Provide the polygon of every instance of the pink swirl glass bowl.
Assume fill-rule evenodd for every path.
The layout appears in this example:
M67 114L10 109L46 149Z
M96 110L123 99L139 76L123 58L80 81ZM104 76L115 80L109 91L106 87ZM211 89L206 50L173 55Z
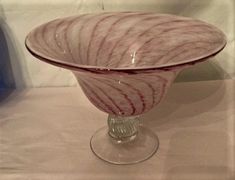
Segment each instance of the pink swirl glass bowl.
M139 123L139 115L145 113L161 102L168 89L180 71L187 67L199 62L206 60L220 52L226 46L226 39L224 34L217 28L207 23L194 19L172 15L140 12L115 12L107 13L87 14L59 19L44 24L31 31L26 39L26 46L33 56L48 63L71 70L74 74L88 99L99 109L109 114L108 121L108 127L102 128L95 133L91 139L91 149L98 157L108 162L116 164L127 164L136 163L147 159L153 155L158 148L158 138L153 132Z

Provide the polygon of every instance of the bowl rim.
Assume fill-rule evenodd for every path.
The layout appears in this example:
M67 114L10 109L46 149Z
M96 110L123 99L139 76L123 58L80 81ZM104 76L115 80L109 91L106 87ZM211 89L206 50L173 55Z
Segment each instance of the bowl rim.
M36 27L29 32L26 37L24 43L27 50L36 58L40 60L48 63L57 66L72 70L84 70L97 71L95 70L102 71L132 71L153 70L166 70L187 65L198 63L203 61L214 56L220 52L226 47L227 41L226 35L220 29L213 25L203 21L194 18L175 15L173 14L153 13L155 14L162 15L188 18L192 20L195 20L200 21L207 24L213 28L219 31L223 37L223 43L215 49L209 53L194 58L190 58L183 61L173 63L169 63L161 65L150 66L124 67L107 67L103 66L85 65L69 62L64 61L62 60L49 57L38 51L34 48L31 47L29 39L30 35L39 28L46 24L50 23L57 20L61 20L72 17L78 17L83 14L81 14L73 16L69 16L55 19L44 23ZM129 13L130 12L125 12L120 11L116 13ZM136 13L139 11L131 11L131 13ZM107 13L114 13L116 12L104 12ZM88 13L91 14L98 14L96 13ZM152 13L154 12L150 12L148 13ZM141 13L143 13L142 10Z

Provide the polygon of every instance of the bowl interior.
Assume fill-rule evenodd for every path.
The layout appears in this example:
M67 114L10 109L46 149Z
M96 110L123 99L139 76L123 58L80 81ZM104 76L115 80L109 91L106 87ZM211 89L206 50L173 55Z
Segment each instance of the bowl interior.
M58 19L42 25L30 32L26 39L26 45L32 54L43 60L62 64L65 66L69 66L93 68L122 69L133 69L154 67L158 68L171 66L193 62L216 54L225 46L226 42L224 34L218 29L211 25L201 21L189 18L163 14L135 12L118 12L114 13L110 13L88 14Z

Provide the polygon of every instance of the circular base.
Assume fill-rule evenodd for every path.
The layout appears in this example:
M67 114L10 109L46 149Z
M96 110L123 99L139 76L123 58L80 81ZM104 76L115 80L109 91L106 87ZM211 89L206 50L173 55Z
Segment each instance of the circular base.
M122 165L123 164L134 164L146 160L152 156L157 151L159 144L158 137L149 129L145 127L141 126L140 125L138 132L138 134L131 138L127 141L126 140L122 141L118 141L115 139L111 138L109 134L108 133L108 128L104 127L98 130L92 137L90 143L91 148L94 154L101 159L109 163Z

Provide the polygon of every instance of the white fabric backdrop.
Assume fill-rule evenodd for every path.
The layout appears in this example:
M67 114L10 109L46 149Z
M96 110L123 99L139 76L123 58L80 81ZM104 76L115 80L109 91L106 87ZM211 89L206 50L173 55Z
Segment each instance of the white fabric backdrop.
M68 0L19 0L0 0L0 27L4 37L0 36L1 42L5 37L8 52L4 51L0 49L1 53L0 60L5 62L0 65L1 71L0 75L3 74L4 81L7 86L25 87L66 86L74 86L77 84L75 79L69 71L49 65L45 63L36 60L25 50L24 41L25 37L30 30L38 25L55 18L60 17L90 12L107 11L118 11L131 10L152 11L162 13L168 13L192 17L206 21L217 26L226 33L228 40L228 44L224 51L220 54L212 61L200 64L183 72L177 79L177 81L188 81L220 79L226 79L235 78L234 32L234 0L143 0ZM9 54L3 56L4 52ZM6 81L13 81L11 82L5 82Z

